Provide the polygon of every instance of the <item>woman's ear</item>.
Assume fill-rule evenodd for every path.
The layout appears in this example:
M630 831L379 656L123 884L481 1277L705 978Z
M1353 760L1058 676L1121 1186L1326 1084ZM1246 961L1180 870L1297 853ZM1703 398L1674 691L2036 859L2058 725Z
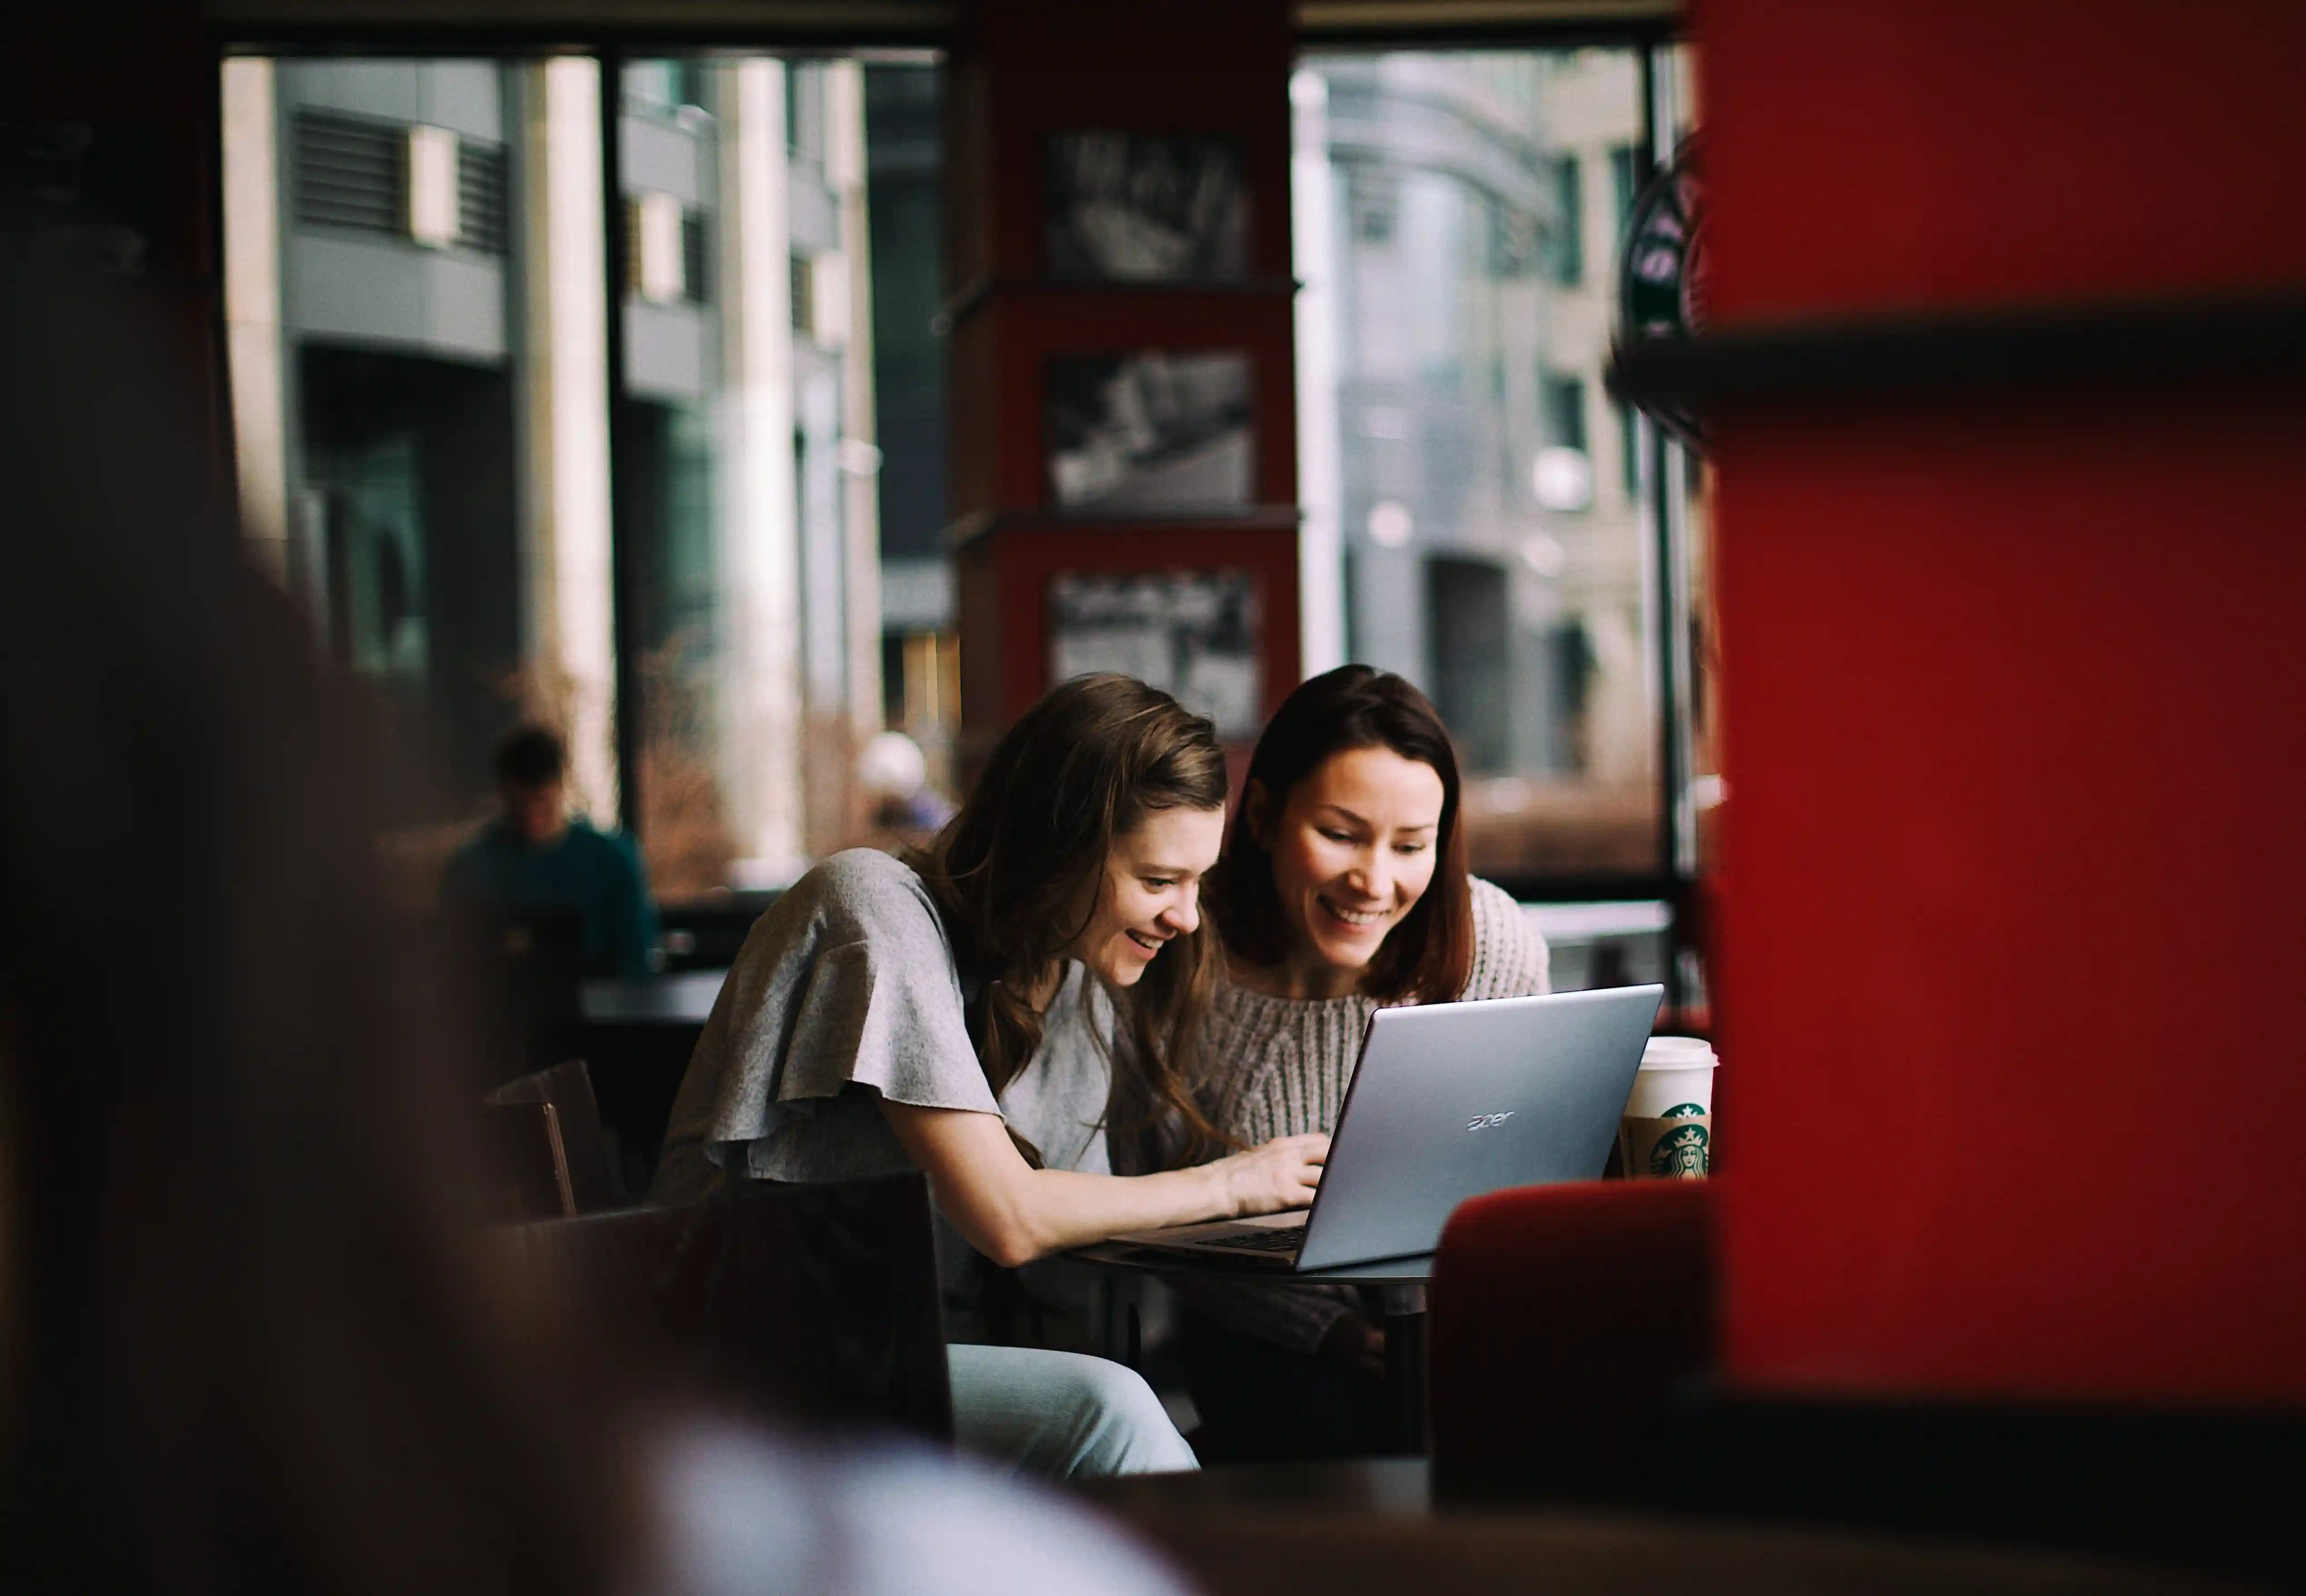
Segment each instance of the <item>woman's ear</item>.
M1245 835L1259 847L1269 852L1272 846L1272 833L1276 817L1270 792L1262 781L1251 781L1245 786L1242 798L1241 824Z

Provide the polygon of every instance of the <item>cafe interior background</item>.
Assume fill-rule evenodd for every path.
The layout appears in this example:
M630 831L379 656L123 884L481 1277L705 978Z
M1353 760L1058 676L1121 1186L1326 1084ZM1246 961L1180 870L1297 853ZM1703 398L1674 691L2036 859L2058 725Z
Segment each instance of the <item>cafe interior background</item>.
M1116 663L1178 690L1239 745L1302 676L1362 659L1420 683L1460 738L1473 859L1547 927L1561 987L1650 980L1721 1049L1712 1354L1722 1378L1761 1394L2269 1417L2306 1403L2306 1167L2286 1148L2306 1093L2295 1007L2306 485L2298 470L2306 13L2279 0L2157 4L1270 0L1045 9L1012 0L550 7L219 0L58 12L4 66L12 122L108 154L115 302L203 408L259 563L303 602L317 644L368 687L411 782L386 846L412 903L489 801L488 748L523 713L565 726L583 807L634 832L662 902L670 969L724 965L747 920L815 857L877 834L867 745L889 730L918 745L929 789L956 794L992 736L1062 673ZM1645 277L1625 252L1672 206L1674 257Z

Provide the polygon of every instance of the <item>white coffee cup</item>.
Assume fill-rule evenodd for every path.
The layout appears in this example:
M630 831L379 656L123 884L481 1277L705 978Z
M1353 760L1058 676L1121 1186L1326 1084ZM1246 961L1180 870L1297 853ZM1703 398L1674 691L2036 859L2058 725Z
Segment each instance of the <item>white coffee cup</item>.
M1710 1114L1712 1077L1719 1063L1708 1041L1695 1037L1664 1036L1649 1038L1624 1114L1630 1118L1666 1118L1691 1113Z
M1710 1170L1712 1075L1719 1063L1709 1044L1699 1038L1661 1036L1650 1038L1621 1122L1619 1141L1621 1167L1627 1178L1703 1178Z

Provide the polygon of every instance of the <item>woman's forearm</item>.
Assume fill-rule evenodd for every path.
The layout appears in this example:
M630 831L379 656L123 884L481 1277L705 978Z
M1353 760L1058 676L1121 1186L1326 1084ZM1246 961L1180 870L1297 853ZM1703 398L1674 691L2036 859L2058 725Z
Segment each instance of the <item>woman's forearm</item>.
M1324 1137L1295 1137L1215 1163L1147 1175L1121 1176L1031 1168L1015 1149L999 1116L983 1113L915 1106L882 1100L882 1112L913 1162L928 1174L938 1208L974 1248L998 1263L1012 1267L1064 1248L1087 1244L1124 1232L1305 1206L1311 1199L1328 1139Z
M1217 1165L1209 1165L1130 1177L1070 1171L1026 1168L1017 1207L1016 1227L1028 1250L1019 1262L1129 1232L1233 1216L1240 1211Z

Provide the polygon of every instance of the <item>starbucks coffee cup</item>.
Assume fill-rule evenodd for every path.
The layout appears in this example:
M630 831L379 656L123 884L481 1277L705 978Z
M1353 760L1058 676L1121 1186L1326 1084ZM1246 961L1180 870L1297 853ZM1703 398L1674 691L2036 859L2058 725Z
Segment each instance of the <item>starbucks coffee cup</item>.
M1621 1164L1627 1178L1703 1178L1710 1170L1712 1082L1718 1062L1709 1043L1695 1037L1657 1037L1649 1040L1620 1123Z

